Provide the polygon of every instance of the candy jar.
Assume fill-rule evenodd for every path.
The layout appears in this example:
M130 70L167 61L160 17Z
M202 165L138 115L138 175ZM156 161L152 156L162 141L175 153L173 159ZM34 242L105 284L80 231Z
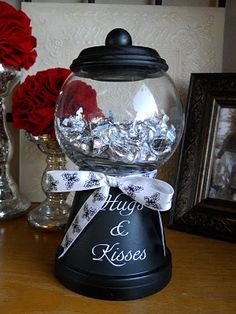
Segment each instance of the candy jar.
M171 279L171 254L166 245L160 212L170 209L173 189L169 184L155 178L157 168L168 160L175 150L180 140L183 128L183 113L179 96L171 79L167 74L168 65L153 48L132 45L132 38L125 29L114 29L107 35L104 46L98 46L84 49L70 67L72 71L61 90L55 114L55 128L58 141L67 156L79 167L79 171L52 171L48 173L51 190L61 192L76 191L69 220L63 241L58 249L55 262L55 272L58 279L67 287L79 293L96 298L115 300L135 299L160 291Z

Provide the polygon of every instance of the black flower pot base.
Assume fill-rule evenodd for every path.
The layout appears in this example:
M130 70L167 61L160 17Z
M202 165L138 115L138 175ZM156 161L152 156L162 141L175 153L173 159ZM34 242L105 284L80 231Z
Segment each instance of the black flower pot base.
M62 246L58 248L55 264L55 273L58 279L68 288L81 294L99 299L116 300L127 300L140 298L154 293L162 289L170 281L172 268L171 263L171 254L167 247L163 247L162 234L159 218L157 212L143 206L124 194L117 188L111 188L109 196L102 210L96 215L71 246L65 254L61 256L63 250ZM85 191L81 192L76 192L68 225L72 222L79 209L93 191Z

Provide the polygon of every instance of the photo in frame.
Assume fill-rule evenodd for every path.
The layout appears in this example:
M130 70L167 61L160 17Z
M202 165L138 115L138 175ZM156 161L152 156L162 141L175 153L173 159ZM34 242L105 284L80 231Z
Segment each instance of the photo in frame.
M236 73L191 74L186 113L186 124L181 146L180 153L175 191L176 191L171 212L169 227L175 229L230 241L236 242Z

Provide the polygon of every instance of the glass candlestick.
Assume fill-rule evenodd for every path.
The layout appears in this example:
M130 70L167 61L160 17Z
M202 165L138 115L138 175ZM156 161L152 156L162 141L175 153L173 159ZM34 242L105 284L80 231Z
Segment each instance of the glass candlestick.
M46 160L47 164L42 176L41 183L42 189L45 195L46 195L46 199L35 208L29 212L28 216L28 220L29 224L37 228L45 229L50 230L57 230L64 229L69 215L69 211L70 207L66 202L66 200L68 193L56 193L50 192L49 184L46 180L46 175L47 171L52 170L66 170L66 162L65 155L62 151L56 139L52 139L50 135L37 136L33 136L27 133L27 138L33 142L37 145L40 151L47 155Z
M0 153L0 219L7 219L16 217L25 214L27 210L30 206L30 202L21 195L20 194L16 185L10 173L9 165L12 155L12 146L10 134L7 127L6 118L6 98L11 96L13 90L20 80L20 72L15 69L11 67L6 67L0 64L0 148L1 146Z

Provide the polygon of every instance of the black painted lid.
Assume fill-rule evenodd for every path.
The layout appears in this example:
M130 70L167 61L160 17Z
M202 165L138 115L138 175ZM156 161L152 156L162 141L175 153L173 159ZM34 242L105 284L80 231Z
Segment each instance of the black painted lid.
M131 78L137 77L137 79L141 79L149 77L156 77L161 76L168 70L168 66L165 60L161 58L157 51L149 47L137 46L132 46L132 39L129 33L123 29L118 28L113 30L106 36L105 46L97 46L84 49L79 55L77 59L74 60L70 68L74 73L80 76L82 73L86 73L86 77L102 80L118 80L121 76L121 80L128 80Z

